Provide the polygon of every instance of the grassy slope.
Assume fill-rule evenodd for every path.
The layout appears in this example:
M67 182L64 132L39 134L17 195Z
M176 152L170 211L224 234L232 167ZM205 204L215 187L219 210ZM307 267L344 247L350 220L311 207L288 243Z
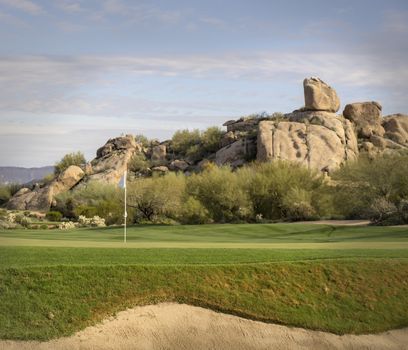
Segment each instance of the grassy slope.
M361 333L376 332L408 325L408 249L381 250L363 249L341 250L200 249L137 249L34 247L0 247L0 338L17 339L48 339L72 333L126 307L164 301L176 301L205 306L255 319L340 333ZM204 241L252 243L271 240L290 241L356 240L361 243L387 240L390 234L393 241L407 241L407 228L332 228L328 226L294 225L213 225L215 226L135 227L131 229L130 237L139 241L182 240L198 245ZM98 241L112 239L111 235L120 235L120 229L78 230L74 232L34 231L39 242L51 241L58 235L75 240L85 239ZM0 236L19 235L32 239L30 231L8 231ZM50 311L55 317L49 317Z

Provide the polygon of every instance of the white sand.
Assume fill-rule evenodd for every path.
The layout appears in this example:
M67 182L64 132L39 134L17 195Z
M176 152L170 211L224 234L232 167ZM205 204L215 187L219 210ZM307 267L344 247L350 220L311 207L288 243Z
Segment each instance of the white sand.
M375 335L349 335L339 336L332 334L257 322L238 317L215 312L202 308L181 304L165 303L163 304L139 307L118 313L117 317L112 317L95 326L87 328L70 337L62 338L47 342L17 341L0 341L0 349L9 350L24 350L28 349L43 350L57 350L64 349L68 350L143 349L191 349L195 350L206 349L238 350L243 349L354 349L386 350L391 349L408 349L408 329L395 330Z

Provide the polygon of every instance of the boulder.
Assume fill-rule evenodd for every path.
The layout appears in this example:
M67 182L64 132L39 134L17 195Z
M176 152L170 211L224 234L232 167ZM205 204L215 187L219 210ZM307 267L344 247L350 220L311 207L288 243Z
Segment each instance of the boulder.
M85 176L85 172L79 167L74 165L71 165L56 178L49 186L51 190L51 196L55 196L72 188Z
M162 163L166 162L166 158L167 150L166 145L162 144L161 144L153 147L152 151L151 160L155 163Z
M7 204L8 209L23 210L48 211L52 204L56 195L68 191L77 184L84 177L85 173L80 167L72 165L64 171L55 179L49 184L43 187L36 186L32 192L28 189L22 189L15 194Z
M37 193L27 188L23 188L17 192L8 202L7 205L7 209L14 210L27 210L27 205L32 199L36 194Z
M385 137L401 145L408 147L408 115L400 114L393 114L395 115L390 115L383 118L382 125L385 131L384 137Z
M127 135L112 139L111 139L102 147L98 149L96 158L91 161L91 165L92 173L86 177L85 182L94 181L98 181L110 184L118 184L123 175L132 156L137 152L142 152L143 148L142 144L136 142L132 135Z
M227 127L227 132L238 132L236 131L245 132L249 132L255 130L256 130L259 120L258 118L242 118L232 123L232 121L228 121L226 125Z
M168 167L164 166L156 166L151 169L153 173L157 173L164 174L168 172L169 171Z
M381 124L382 122L382 117L381 113L382 107L378 102L373 101L371 102L364 102L348 104L345 108L343 112L343 116L351 121L355 125L358 137L362 138L369 139L372 135L383 136L385 132Z
M186 161L182 160L175 160L171 162L169 166L169 169L175 171L185 171L189 166L189 165Z
M278 160L283 160L301 163L309 168L329 172L336 169L349 159L355 159L358 153L357 142L356 138L349 123L340 117L333 116L324 118L319 116L319 123L313 123L313 118L310 114L306 123L300 115L296 117L303 122L287 120L275 122L273 121L261 121L259 125L257 144L257 160L264 162Z
M226 132L222 137L220 141L220 146L223 147L227 146L231 144L237 140L237 137L234 132L230 131L228 132Z
M253 139L243 138L236 141L229 145L222 148L216 152L215 163L220 166L229 164L234 167L239 166L245 163L247 159L255 157L256 148L256 144Z
M320 111L337 112L340 107L340 101L335 90L327 84L320 79L316 77L312 77L308 79L305 79L303 83L304 88L305 110L313 110Z

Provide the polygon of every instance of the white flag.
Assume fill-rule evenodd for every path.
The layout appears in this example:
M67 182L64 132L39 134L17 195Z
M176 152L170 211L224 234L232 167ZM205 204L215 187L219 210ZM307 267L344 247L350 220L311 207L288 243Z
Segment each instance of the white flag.
M127 172L125 169L125 171L119 182L119 187L124 189L126 188L127 176Z

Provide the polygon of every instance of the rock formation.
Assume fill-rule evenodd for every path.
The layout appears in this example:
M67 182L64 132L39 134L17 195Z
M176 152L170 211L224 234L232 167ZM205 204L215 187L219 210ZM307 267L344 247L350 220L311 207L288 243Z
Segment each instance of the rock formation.
M171 171L183 172L187 175L205 169L208 163L213 162L219 165L229 165L234 168L256 159L262 162L281 160L297 162L310 168L329 173L338 168L347 161L356 159L361 151L373 156L381 152L393 152L403 149L408 149L408 115L398 114L382 117L382 106L377 102L364 102L347 104L342 115L335 114L339 110L340 102L335 90L318 78L310 78L303 81L304 91L305 107L288 114L276 113L272 115L263 114L250 116L228 121L223 124L227 129L220 140L218 151L204 152L198 157L189 158L186 154L180 154L174 151L171 140L163 142L151 141L143 146L130 135L109 139L105 145L97 150L96 158L82 168L71 166L49 184L38 184L33 188L23 188L15 194L8 204L9 209L48 211L53 203L55 196L65 191L81 188L91 181L99 181L106 184L118 184L134 154L137 169L129 177L159 175L163 175Z
M257 143L257 159L262 162L278 160L285 160L298 162L310 168L328 172L336 169L346 161L352 159L356 159L358 152L357 139L350 121L332 112L339 109L339 100L335 91L318 78L311 78L304 81L305 108L286 115L283 120L266 120L259 123Z
M55 196L79 186L83 186L90 181L99 181L108 184L118 184L123 174L132 155L137 151L141 151L141 145L136 143L133 136L127 135L128 136L111 139L102 147L98 149L96 158L93 160L82 169L73 165L69 167L58 176L50 184L37 184L33 189L23 188L13 196L6 206L10 209L25 210L48 211L53 203Z
M7 204L8 209L25 210L30 210L47 211L52 204L55 196L69 190L79 182L84 177L85 173L80 167L71 165L49 184L43 187L36 186L33 190L26 188L20 189Z
M358 137L365 138L369 138L373 135L382 136L384 135L384 129L381 124L382 118L382 106L377 102L374 101L370 102L363 102L357 103L347 104L343 112L343 116L351 121L355 126L357 133Z
M305 110L320 111L337 112L340 107L340 101L335 90L328 85L320 79L315 77L308 78L310 79L305 79L303 83L304 89L305 106Z
M398 114L393 114L395 115L390 115L383 118L382 125L385 131L384 136L389 139L402 146L408 147L408 115Z

